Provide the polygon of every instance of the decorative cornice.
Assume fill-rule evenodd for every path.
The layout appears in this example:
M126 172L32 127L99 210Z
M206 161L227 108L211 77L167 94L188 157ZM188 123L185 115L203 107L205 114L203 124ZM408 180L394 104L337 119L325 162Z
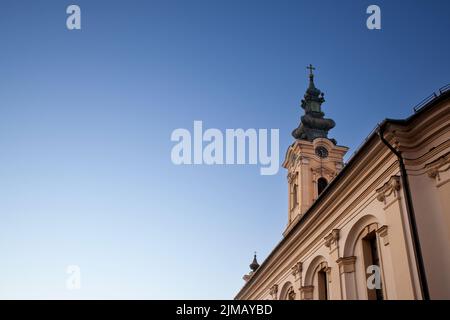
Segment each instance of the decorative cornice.
M390 196L392 194L396 199L401 186L400 183L400 177L396 175L395 176L391 176L391 178L380 188L376 190L377 194L377 200L386 204L386 198Z

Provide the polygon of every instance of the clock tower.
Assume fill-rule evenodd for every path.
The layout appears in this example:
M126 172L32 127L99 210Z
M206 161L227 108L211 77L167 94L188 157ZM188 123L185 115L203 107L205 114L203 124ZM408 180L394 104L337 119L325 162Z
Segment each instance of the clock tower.
M307 210L320 195L330 182L339 172L343 167L343 158L349 148L342 146L338 146L336 140L328 138L328 131L335 126L335 122L331 119L325 118L321 108L322 103L325 102L324 95L319 89L315 87L313 70L316 70L310 64L309 68L309 86L300 105L304 110L304 114L301 118L299 126L293 130L292 135L295 139L294 143L288 148L283 165L287 170L289 202L288 203L288 223L284 235L288 232L295 223Z

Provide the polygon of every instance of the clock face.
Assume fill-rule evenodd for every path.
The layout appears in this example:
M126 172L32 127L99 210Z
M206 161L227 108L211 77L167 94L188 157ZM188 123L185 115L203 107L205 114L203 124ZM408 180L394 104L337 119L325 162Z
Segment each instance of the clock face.
M328 151L325 147L321 146L320 146L315 149L315 151L316 155L320 157L321 158L326 158L328 155Z

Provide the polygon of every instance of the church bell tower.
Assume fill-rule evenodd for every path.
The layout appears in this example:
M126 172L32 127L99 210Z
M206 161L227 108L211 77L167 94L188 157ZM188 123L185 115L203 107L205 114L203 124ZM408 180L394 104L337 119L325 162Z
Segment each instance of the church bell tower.
M342 146L338 146L336 140L328 138L328 131L335 126L335 122L331 119L325 118L321 106L325 102L324 95L319 89L315 87L314 80L313 67L309 64L309 86L306 91L304 98L301 102L301 108L304 109L304 114L301 118L299 126L293 130L292 135L295 139L294 143L288 148L283 165L288 171L287 177L288 181L289 204L288 207L288 223L284 235L288 233L291 228L295 223L308 209L343 167L343 158L349 148Z

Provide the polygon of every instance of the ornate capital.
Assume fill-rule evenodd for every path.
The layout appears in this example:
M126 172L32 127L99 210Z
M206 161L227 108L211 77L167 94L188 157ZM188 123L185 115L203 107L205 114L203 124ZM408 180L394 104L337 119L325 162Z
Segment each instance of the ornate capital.
M339 234L340 230L338 229L333 229L331 233L324 238L325 242L325 246L331 249L333 249L337 247L339 238Z
M377 200L386 204L386 199L392 195L395 199L399 196L398 190L399 191L401 186L400 181L400 177L396 175L397 176L392 176L382 187L376 190L377 194Z
M271 288L270 286L269 292L273 299L274 300L278 299L277 298L278 289L278 285L276 284L274 284Z
M336 261L339 267L340 274L347 273L351 273L355 271L355 268L356 256L351 256L349 257L342 257L340 258Z
M387 225L383 225L376 231L382 240L383 240L383 243L386 247L389 244L388 229Z
M450 153L443 156L441 157L435 161L425 166L428 170L427 171L428 176L431 178L436 180L436 183L441 183L442 177L443 179L442 175L448 171L449 171L450 167ZM448 179L448 174L447 177Z
M293 274L296 280L301 276L302 268L302 262L298 262L291 268L292 272L292 276Z

